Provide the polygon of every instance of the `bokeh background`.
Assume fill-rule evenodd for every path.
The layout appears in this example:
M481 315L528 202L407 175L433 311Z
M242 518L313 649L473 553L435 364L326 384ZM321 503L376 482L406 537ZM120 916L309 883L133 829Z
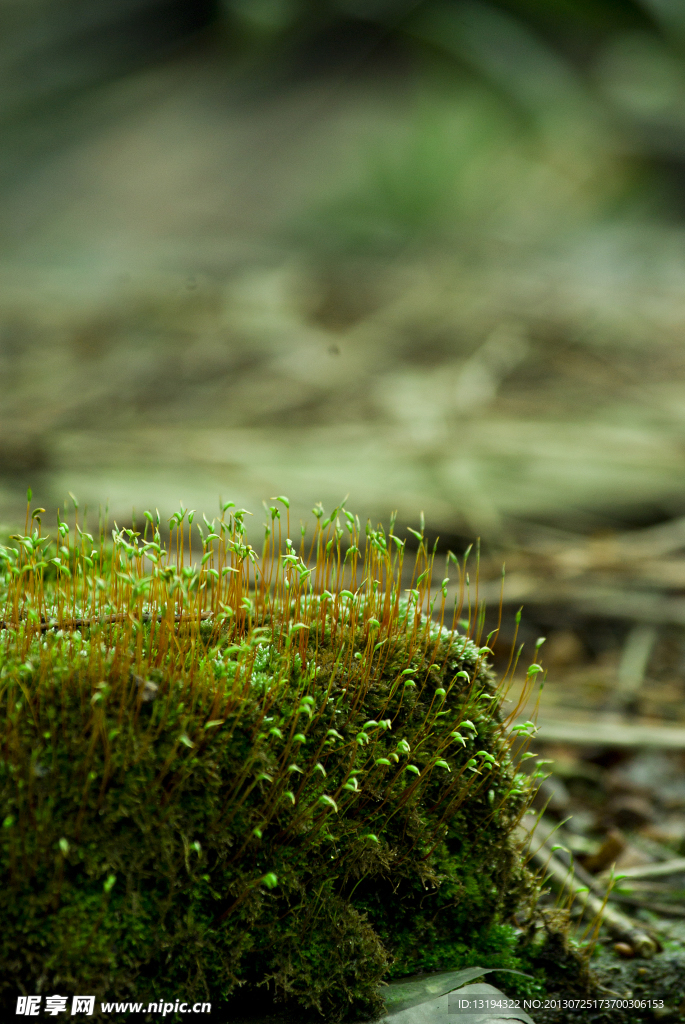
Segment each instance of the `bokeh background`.
M685 9L678 0L158 0L0 0L0 520L11 525L21 514L27 484L48 509L62 504L69 490L90 506L107 503L118 522L154 505L167 517L181 502L214 513L219 494L259 513L263 497L286 493L296 520L320 500L328 508L344 497L360 517L414 523L423 510L429 529L447 538L480 536L505 548L532 525L587 534L665 521L685 511Z

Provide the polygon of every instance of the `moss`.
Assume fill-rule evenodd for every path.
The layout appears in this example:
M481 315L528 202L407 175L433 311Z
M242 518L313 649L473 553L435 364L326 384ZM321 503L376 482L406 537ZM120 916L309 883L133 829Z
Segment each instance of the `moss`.
M4 549L4 614L0 669L3 747L0 762L0 793L5 813L1 842L0 998L10 1005L18 992L52 991L149 1002L168 992L221 1004L239 991L262 990L335 1020L380 1012L379 983L387 977L486 962L488 966L520 966L511 915L530 900L535 886L520 862L512 833L530 795L513 766L485 648L438 623L430 586L431 556L421 540L410 599L401 599L403 544L369 527L364 553L353 518L346 553L336 516L317 524L309 555L268 535L261 560L245 542L242 512L207 526L194 568L183 564L184 527L180 515L166 550L155 528L151 538L115 530L112 548L81 533L60 562L52 561L38 528Z

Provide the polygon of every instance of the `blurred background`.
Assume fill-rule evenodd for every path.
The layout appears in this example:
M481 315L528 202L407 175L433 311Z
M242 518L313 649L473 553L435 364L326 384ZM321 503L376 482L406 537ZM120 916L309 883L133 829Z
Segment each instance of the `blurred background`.
M23 523L26 489L53 515L70 493L124 525L148 507L168 518L179 504L215 515L220 496L253 511L257 542L262 500L286 494L294 525L320 500L328 511L342 500L363 519L417 526L424 512L428 537L458 552L481 537L481 595L497 608L502 561L507 567L499 659L506 659L517 607L526 605L519 640L546 636L542 748L555 762L548 813L575 816L568 847L595 857L616 828L632 830L625 857L667 859L685 847L685 5L675 0L0 0L0 533ZM685 875L660 898L682 908Z
M220 494L260 513L262 498L288 493L296 520L320 500L329 508L345 496L359 516L414 523L423 509L430 529L446 538L479 536L506 546L531 523L586 533L661 522L685 511L685 7L680 0L154 0L0 0L0 521L16 520L29 482L41 504L52 509L70 489L91 506L106 503L120 521L152 505L168 516L180 502L213 512Z
M676 529L685 505L685 4L677 0L233 0L0 0L0 521L12 526L21 518L27 485L51 513L70 490L93 509L104 505L120 524L154 506L167 518L180 502L214 514L220 495L260 514L262 499L286 493L295 523L319 500L329 509L344 497L361 518L416 525L423 511L429 534L458 549L479 535L498 575L504 554L512 571L507 600L533 600L546 585L544 606L577 604L579 586L593 614L639 584L635 615L651 600L677 600L685 568L663 568L663 540L651 565L620 552L622 531Z

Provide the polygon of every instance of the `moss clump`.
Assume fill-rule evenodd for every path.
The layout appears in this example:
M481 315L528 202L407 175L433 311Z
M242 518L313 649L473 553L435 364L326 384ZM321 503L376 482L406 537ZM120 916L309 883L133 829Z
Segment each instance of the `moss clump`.
M432 559L421 538L407 599L402 598L403 541L368 526L362 551L358 521L341 508L325 519L320 509L309 548L282 537L280 512L272 507L261 558L246 542L244 512L224 507L220 521L206 522L192 548L193 514L177 513L164 547L157 519L146 513L146 531L114 530L112 544L94 540L75 514L73 529L58 519L59 539L43 536L39 510L23 535L1 550L3 606L0 640L2 712L0 892L0 998L9 1004L19 992L85 993L146 1004L162 997L219 1003L256 985L336 1019L380 1011L379 982L388 976L472 964L518 966L507 918L531 897L532 883L518 856L511 834L528 800L527 782L514 772L485 648L445 625L445 586L437 609L430 582ZM344 550L342 518L350 531Z

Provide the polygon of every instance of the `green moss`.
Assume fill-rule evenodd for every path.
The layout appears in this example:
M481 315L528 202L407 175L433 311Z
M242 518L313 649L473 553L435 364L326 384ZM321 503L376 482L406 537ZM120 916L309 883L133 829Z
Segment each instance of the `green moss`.
M511 836L529 795L514 771L486 654L473 640L434 623L429 611L431 557L421 542L410 601L401 600L402 544L369 529L363 554L354 522L346 555L337 521L317 523L310 560L268 540L261 561L245 543L241 513L204 536L196 568L183 567L181 523L164 551L159 539L116 533L112 550L81 538L51 582L45 578L47 547L29 534L4 552L4 618L0 662L2 714L0 886L0 996L9 1006L18 991L74 992L147 1002L167 993L220 1004L239 990L261 987L333 1019L369 1015L380 1010L379 982L391 976L475 964L519 967L515 932L507 922L534 891Z

